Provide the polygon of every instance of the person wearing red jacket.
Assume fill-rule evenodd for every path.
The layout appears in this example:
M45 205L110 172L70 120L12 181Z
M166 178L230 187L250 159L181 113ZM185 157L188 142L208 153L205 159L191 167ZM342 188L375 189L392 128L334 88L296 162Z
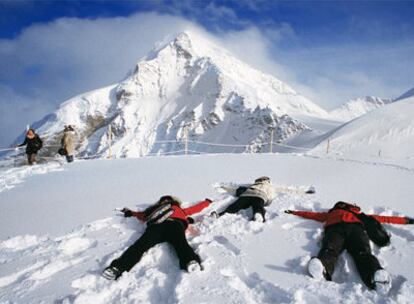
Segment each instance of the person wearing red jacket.
M189 224L193 223L193 219L189 216L197 213L209 206L212 201L207 199L192 206L187 208L182 208L179 199L169 195L161 197L155 204L142 211L135 212L127 208L121 210L125 217L135 217L141 221L146 222L147 226L146 230L142 236L133 244L118 258L112 261L108 267L102 272L104 277L111 280L116 280L121 276L123 272L128 271L133 268L133 266L139 262L144 253L157 244L167 242L173 246L178 257L181 269L187 270L189 272L195 271L201 269L201 260L190 245L189 245L185 235L185 231Z
M358 271L363 282L371 289L375 289L383 293L387 293L391 286L391 279L389 275L381 266L377 258L371 252L368 235L362 223L357 215L361 213L360 209L357 205L344 202L337 202L332 209L327 212L314 212L306 211L286 210L285 213L292 214L305 218L315 220L324 223L325 230L321 248L317 256L312 258L308 264L308 271L311 276L318 279L322 279L331 280L337 260L340 254L346 249L354 260ZM371 215L377 220L382 223L393 224L414 224L414 219L405 217L389 216Z

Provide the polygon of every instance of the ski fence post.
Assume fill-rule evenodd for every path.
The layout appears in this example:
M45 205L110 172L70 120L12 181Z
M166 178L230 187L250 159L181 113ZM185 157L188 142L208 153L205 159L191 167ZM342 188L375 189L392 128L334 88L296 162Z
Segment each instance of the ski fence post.
M269 152L272 153L273 151L273 140L274 130L275 129L271 128L271 132L270 143L270 147Z
M184 146L185 154L186 156L188 153L188 126L185 126L184 129L184 137L185 143L184 141L185 147Z
M329 137L327 141L326 154L330 153L329 152L330 146L330 139Z
M112 158L112 153L111 149L112 143L112 129L111 124L109 124L108 131L108 138L109 142L108 157L107 156L108 159Z

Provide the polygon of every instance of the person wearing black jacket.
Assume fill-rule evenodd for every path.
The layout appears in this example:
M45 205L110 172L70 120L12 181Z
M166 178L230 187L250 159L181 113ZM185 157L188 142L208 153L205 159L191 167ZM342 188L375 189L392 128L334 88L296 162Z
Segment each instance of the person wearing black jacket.
M191 272L202 269L200 257L188 243L185 234L188 225L195 221L189 216L200 212L211 204L211 200L207 199L187 208L183 208L179 199L170 195L165 195L160 198L157 203L149 207L143 211L133 211L127 208L121 210L125 217L136 217L137 219L146 223L147 227L145 231L137 241L133 244L119 257L111 262L111 263L104 271L102 275L107 279L112 280L117 280L123 273L131 270L140 260L145 252L159 243L167 242L173 247L177 255L181 269Z
M26 152L27 156L28 164L31 165L36 162L36 157L37 153L42 147L43 143L39 136L35 133L34 129L29 129L26 134L26 135L25 139L23 143L19 145L16 146L19 147L27 145L26 146Z

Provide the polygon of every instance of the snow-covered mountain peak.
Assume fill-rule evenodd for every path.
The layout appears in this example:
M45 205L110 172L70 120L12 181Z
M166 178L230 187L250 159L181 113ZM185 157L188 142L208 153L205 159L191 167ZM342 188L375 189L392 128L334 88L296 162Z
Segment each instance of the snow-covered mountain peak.
M327 117L326 111L295 91L287 84L246 64L221 47L216 42L197 33L182 32L173 39L150 52L144 59L138 62L133 73L120 83L80 95L64 103L54 115L42 125L39 131L52 144L56 143L61 134L63 124L75 124L80 138L79 151L83 154L103 155L109 147L108 130L110 125L113 133L113 143L112 150L118 157L139 156L154 153L182 150L182 143L159 144L160 141L181 141L187 132L192 140L213 142L231 145L249 145L245 148L225 150L223 152L232 152L255 151L263 149L263 144L269 141L271 130L274 130L274 141L282 141L311 127L295 118L304 116ZM192 149L202 152L217 152L217 148L212 146L202 146L195 144Z
M210 57L212 58L222 56L233 56L230 52L223 48L219 46L218 42L212 38L208 38L204 35L195 31L188 31L188 30L178 34L170 43L171 47L175 48L177 50L181 50L194 56L201 57Z

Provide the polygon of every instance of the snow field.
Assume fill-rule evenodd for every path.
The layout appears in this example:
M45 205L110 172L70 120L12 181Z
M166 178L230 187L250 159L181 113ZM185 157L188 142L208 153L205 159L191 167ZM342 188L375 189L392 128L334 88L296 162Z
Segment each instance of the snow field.
M57 171L62 170L61 162L57 161L53 161L45 165L28 167L27 166L12 168L3 168L0 172L0 193L6 190L13 188L17 184L21 183L26 178L32 175L45 174L52 171Z
M368 290L359 279L352 261L346 253L341 256L333 282L317 281L306 275L306 263L317 252L323 229L320 223L285 214L284 209L325 210L340 198L360 203L365 211L388 215L414 215L414 210L410 201L414 191L411 186L414 179L414 172L403 163L398 167L379 164L289 155L216 155L192 157L167 157L104 161L80 161L45 174L26 175L20 183L0 194L1 208L19 215L12 218L0 214L1 231L0 244L0 303L283 303L413 303L414 295L411 253L414 248L413 226L386 225L392 236L392 245L381 250L373 246L373 251L393 277L393 286L387 298ZM179 270L178 261L172 249L166 243L152 248L134 268L115 282L108 281L100 276L103 269L142 234L145 227L134 219L118 216L112 212L113 208L125 206L143 208L165 193L175 194L189 205L208 196L216 202L195 217L197 223L188 230L188 240L202 258L205 271L189 274ZM213 186L220 182L248 183L261 174L270 176L276 186L289 186L290 191L280 192L268 210L266 223L248 221L251 215L248 211L215 219L207 216L212 210L221 209L232 201L231 195L216 192ZM293 189L305 189L313 184L318 192L313 195L305 195ZM43 217L43 225L26 220L25 208L32 217ZM67 199L62 206L55 198L63 193ZM43 208L50 209L54 217L47 217ZM48 190L49 194L36 199L40 192ZM87 192L94 192L94 196L87 196ZM46 170L47 165L38 165Z

